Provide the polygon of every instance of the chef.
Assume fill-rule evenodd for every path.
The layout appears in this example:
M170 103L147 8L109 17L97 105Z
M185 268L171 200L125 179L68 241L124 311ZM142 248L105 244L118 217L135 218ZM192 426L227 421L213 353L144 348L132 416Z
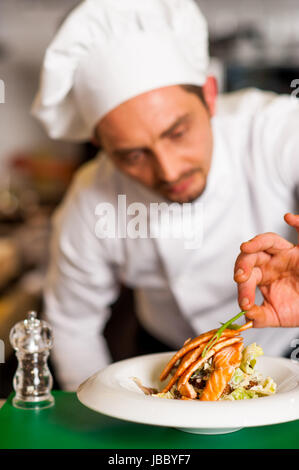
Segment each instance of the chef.
M134 289L138 319L147 333L172 349L179 348L187 338L216 327L239 311L237 286L233 279L234 265L242 242L264 232L273 232L292 243L296 231L282 220L284 213L296 211L299 187L298 130L299 110L296 98L250 89L217 98L216 80L209 73L207 24L193 0L88 0L81 3L68 17L46 51L39 88L32 110L52 138L74 141L91 141L101 149L96 158L80 170L54 218L50 265L45 290L46 318L54 328L55 342L53 357L61 385L68 390L74 390L80 382L112 360L102 333L109 316L109 306L117 299L120 282ZM264 328L246 332L246 341L260 343L267 355L283 355L299 332L298 328ZM257 290L255 303L262 301L262 294Z

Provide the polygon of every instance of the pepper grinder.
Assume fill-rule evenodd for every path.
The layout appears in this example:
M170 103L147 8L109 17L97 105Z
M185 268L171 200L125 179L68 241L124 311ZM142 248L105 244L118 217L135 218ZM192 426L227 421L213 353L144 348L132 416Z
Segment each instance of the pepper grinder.
M47 322L37 319L37 313L31 310L24 321L19 322L11 329L9 338L11 344L15 350L18 361L18 366L13 379L13 387L16 393L13 399L13 406L17 408L28 409L38 409L47 408L54 405L54 399L51 393L53 382L52 376L48 367L47 360L53 344L53 338L52 329Z

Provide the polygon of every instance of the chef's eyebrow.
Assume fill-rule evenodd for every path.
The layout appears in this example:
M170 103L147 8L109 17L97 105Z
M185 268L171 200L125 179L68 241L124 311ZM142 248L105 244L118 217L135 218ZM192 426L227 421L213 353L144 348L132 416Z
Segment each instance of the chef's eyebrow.
M163 138L168 136L174 131L176 127L185 122L190 118L191 114L192 113L186 113L185 115L179 116L171 126L160 134L160 138Z
M187 113L185 114L180 116L165 130L160 134L159 138L164 138L170 135L179 125L184 123L188 121L191 116L192 113ZM116 156L121 156L129 153L134 151L147 150L145 147L135 147L131 148L121 148L113 150L113 154Z

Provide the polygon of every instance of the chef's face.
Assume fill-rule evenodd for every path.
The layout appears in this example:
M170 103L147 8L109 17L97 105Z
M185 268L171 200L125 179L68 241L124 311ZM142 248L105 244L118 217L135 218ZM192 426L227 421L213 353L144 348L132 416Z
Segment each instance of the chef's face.
M207 177L211 164L213 140L210 119L213 113L216 96L216 89L215 82L211 76L203 87L203 93L205 97L206 104L195 94L185 90L180 86L169 86L145 93L129 100L108 113L97 125L95 133L99 140L101 145L119 170L135 180L158 193L170 201L182 203L192 201L202 194L205 188Z

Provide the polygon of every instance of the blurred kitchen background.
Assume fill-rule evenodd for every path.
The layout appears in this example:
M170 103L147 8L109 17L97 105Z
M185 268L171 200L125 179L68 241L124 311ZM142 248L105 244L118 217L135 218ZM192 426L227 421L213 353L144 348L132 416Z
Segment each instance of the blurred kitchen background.
M28 309L37 309L40 313L43 309L41 290L47 265L51 215L67 188L74 172L80 165L95 155L96 149L90 144L76 145L49 140L41 127L28 113L37 87L40 67L45 49L66 14L80 2L72 0L0 0L0 80L5 89L5 100L0 96L0 337L5 343L5 363L0 364L0 398L8 395L12 388L12 379L16 366L16 360L9 345L8 336L11 327L25 316ZM197 0L208 21L210 34L211 72L217 76L221 93L246 87L257 87L282 93L291 93L290 82L299 76L299 0ZM123 288L121 299L113 307L113 315L105 331L115 359L122 359L127 353L115 349L112 331L124 308L128 311L125 322L133 322L133 304L131 292ZM127 339L124 335L117 343L120 350Z

